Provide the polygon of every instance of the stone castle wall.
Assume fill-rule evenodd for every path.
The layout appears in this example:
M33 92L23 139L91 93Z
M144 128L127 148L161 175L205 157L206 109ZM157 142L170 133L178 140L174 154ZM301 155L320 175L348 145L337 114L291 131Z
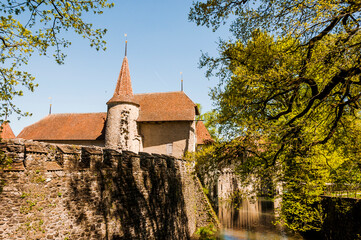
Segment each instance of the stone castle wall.
M0 149L13 160L11 167L0 171L0 179L4 180L3 190L0 194L0 239L189 239L193 235L197 228L212 223L219 226L218 221L202 190L199 180L192 173L192 169L187 162L163 155L141 153L137 154L125 151L121 153L113 150L97 147L84 147L72 145L49 144L16 139L0 142Z
M226 167L221 170L217 172L217 174L208 175L205 181L205 184L209 190L209 194L213 202L221 201L226 200L224 201L232 200L230 199L235 196L251 197L255 197L255 192L256 194L258 188L260 188L261 182L256 178L250 175L246 180L242 181L239 176L234 172L234 168L230 167Z

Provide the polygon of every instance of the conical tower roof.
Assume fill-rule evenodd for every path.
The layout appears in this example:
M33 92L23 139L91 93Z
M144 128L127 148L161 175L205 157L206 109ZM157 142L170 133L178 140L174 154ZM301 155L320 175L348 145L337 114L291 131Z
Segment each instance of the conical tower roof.
M4 122L0 127L0 138L3 139L8 139L15 138L15 136L8 122Z
M137 103L134 98L131 81L129 69L129 66L127 57L125 56L123 60L122 66L119 75L116 86L115 91L112 98L107 102L107 104L111 103L122 102L133 103L137 104Z

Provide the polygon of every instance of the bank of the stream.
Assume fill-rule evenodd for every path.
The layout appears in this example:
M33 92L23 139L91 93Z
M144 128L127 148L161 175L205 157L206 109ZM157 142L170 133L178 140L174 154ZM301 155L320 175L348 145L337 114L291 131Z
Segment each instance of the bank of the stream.
M237 206L226 201L220 202L218 208L218 216L223 228L220 234L220 239L229 240L241 239L242 240L303 240L304 238L299 234L290 231L280 226L275 224L275 210L274 202L263 198L260 198L256 200L243 199L239 205Z
M325 218L321 231L316 233L305 233L301 235L288 230L284 227L275 224L275 205L273 201L262 198L252 201L244 198L237 207L230 203L225 201L218 204L218 217L223 227L220 234L220 239L229 240L317 240L327 239L330 240L350 240L361 239L361 199L324 197L322 203Z

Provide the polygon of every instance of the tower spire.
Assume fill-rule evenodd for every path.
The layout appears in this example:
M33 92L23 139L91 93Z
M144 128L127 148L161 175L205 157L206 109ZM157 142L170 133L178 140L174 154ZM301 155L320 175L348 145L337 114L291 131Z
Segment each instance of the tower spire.
M132 102L136 101L134 99L131 81L127 56L127 39L125 42L125 55L122 64L115 90L113 96L108 102L108 103L115 102ZM125 34L125 37L127 37L127 34Z
M133 94L129 69L127 54L127 39L125 42L125 53L113 97L106 103L108 107L106 124L105 135L105 147L123 151L124 150L138 152L142 149L141 144L141 138L138 132L137 120L139 115L139 109L140 105ZM124 37L127 37L126 33Z

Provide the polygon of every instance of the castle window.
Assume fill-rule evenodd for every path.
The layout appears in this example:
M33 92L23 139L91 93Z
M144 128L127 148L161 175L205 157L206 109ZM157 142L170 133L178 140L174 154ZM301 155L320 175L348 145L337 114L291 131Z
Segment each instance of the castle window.
M167 155L172 155L173 153L173 143L169 143L166 145L167 149Z

